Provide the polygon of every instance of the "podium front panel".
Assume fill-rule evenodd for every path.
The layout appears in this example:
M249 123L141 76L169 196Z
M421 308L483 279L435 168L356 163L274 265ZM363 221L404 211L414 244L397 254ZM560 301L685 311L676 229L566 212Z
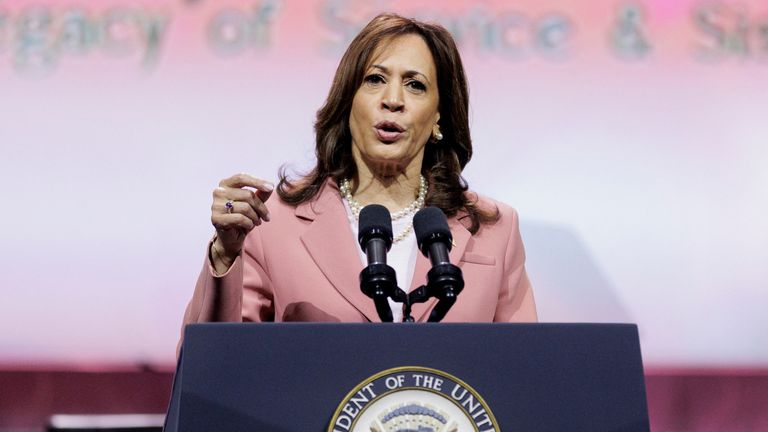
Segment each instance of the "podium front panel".
M179 362L166 430L187 432L262 431L327 431L333 418L340 423L331 431L376 430L376 426L358 425L350 428L348 420L361 415L363 409L359 397L353 406L341 406L352 391L386 370L437 370L458 379L478 395L470 401L462 400L456 388L454 406L471 408L476 420L472 430L531 431L649 431L642 364L636 326L627 324L317 324L301 323L235 324L219 323L189 325L186 329L182 356ZM496 426L491 427L483 420L478 398L490 409ZM422 408L441 420L439 407L427 405ZM392 415L372 413L382 423ZM378 397L382 392L369 387L368 395ZM389 412L407 414L408 405ZM391 376L386 384L398 385Z

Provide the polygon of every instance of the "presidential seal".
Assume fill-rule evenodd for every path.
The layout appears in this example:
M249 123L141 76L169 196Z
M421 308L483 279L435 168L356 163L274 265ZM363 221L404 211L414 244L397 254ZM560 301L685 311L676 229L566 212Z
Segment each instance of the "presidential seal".
M333 415L327 430L331 432L499 432L499 426L488 405L476 391L463 381L445 372L425 367L400 367L383 371L366 379L346 395Z

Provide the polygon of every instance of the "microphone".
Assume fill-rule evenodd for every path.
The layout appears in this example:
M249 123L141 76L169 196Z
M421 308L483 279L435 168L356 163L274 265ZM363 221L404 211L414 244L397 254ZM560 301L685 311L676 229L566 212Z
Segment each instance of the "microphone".
M452 237L445 214L439 208L431 206L418 211L414 217L413 224L419 250L430 259L432 267L427 276L427 289L431 295L439 299L438 303L430 314L428 322L438 322L443 319L456 300L458 295L462 290L464 286L463 276L460 268L450 263L449 254L452 247Z
M358 241L361 247L366 253L368 264L386 264L386 253L390 250L393 240L393 236L391 218L389 211L383 205L373 204L367 206L362 209L359 216L358 235Z
M366 254L368 265L360 272L360 286L363 293L373 299L378 314L383 322L392 322L393 318L388 299L397 289L396 271L386 263L386 253L390 250L393 240L391 217L386 207L376 204L365 206L360 212L358 230L358 242Z
M433 267L442 264L450 264L449 253L452 247L452 235L447 223L447 219L442 211L438 207L430 206L418 211L414 217L413 222L414 229L417 239L417 244L423 255L429 258Z

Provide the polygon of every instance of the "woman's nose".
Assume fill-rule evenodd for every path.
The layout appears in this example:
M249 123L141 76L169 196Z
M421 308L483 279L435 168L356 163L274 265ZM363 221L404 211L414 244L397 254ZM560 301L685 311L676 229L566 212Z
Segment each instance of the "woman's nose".
M398 86L388 86L387 90L384 92L382 100L382 108L389 111L396 112L404 110L404 105L403 96Z

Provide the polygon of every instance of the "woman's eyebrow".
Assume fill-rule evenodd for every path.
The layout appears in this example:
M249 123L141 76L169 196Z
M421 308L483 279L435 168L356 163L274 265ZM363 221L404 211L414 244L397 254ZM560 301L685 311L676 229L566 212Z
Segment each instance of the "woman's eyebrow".
M404 77L410 77L421 76L427 83L431 83L428 77L424 74L416 70L408 70L404 72ZM373 64L371 67L379 70L388 75L390 74L390 69L385 66L377 64Z
M373 68L381 71L386 74L389 74L389 69L386 67L382 65L376 64L371 65L372 69Z

